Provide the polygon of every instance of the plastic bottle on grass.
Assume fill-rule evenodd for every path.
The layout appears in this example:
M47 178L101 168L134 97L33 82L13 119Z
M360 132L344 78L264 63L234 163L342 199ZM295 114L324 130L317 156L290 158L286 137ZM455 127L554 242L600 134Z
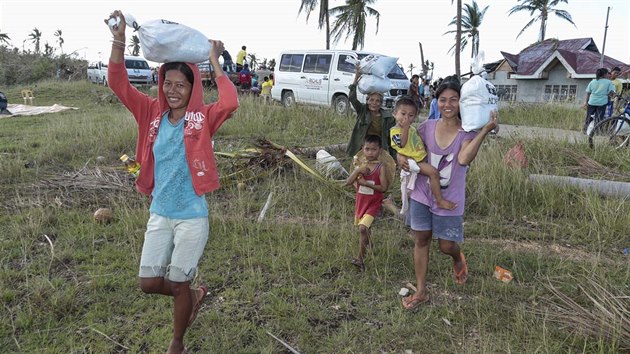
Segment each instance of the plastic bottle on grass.
M136 179L138 177L140 170L140 165L137 161L132 158L130 158L127 154L123 154L120 158L121 161L125 164L127 171L133 175Z

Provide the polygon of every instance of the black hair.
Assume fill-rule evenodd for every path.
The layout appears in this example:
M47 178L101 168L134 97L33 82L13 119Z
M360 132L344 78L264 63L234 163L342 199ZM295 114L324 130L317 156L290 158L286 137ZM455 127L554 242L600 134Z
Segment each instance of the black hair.
M269 79L269 77L268 76L264 76L263 80L266 81L270 80Z
M608 75L608 70L605 68L598 68L596 72L596 80L598 80L606 76L607 73Z
M163 64L162 79L164 81L166 73L171 70L176 70L181 72L192 86L194 83L194 74L192 70L186 63L182 62L170 62Z
M621 72L621 71L620 67L616 66L610 71L613 72Z
M376 144L380 147L378 148L382 148L382 142L380 137L375 135L366 135L365 139L364 140L364 144L367 143L378 143Z
M396 112L400 107L401 106L405 105L412 106L416 109L416 113L418 110L418 106L416 102L409 96L404 95L406 96L401 96L396 102L394 106L394 112Z
M246 46L242 46L242 50L246 50Z
M411 80L412 80L416 78L420 78L419 75L415 74L413 76L412 74Z
M456 75L452 75L445 78L442 82L437 89L435 93L435 97L438 98L446 89L450 89L456 91L459 96L460 92L460 88L461 88L459 79Z

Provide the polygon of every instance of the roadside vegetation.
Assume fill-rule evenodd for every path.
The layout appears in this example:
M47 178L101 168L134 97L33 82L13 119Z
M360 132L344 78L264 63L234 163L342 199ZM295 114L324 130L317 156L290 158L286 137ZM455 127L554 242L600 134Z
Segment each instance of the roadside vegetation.
M586 144L534 138L523 142L529 165L522 169L508 168L502 158L516 142L512 138L488 137L471 167L468 181L464 248L471 271L467 284L458 287L452 278L452 264L433 244L428 279L432 301L411 313L402 308L398 291L413 279L412 242L403 223L391 213L376 221L373 232L374 246L366 261L367 271L359 274L349 262L359 239L353 221L354 201L335 184L320 181L269 147L259 159L217 158L223 187L207 197L210 207L211 233L196 282L208 285L211 294L187 336L189 352L246 353L282 353L288 350L268 333L273 334L301 353L388 353L563 352L615 353L630 350L629 313L630 256L622 254L630 245L630 205L623 199L602 197L590 191L528 182L528 173L602 178L616 172L616 180L630 182L630 149L593 153ZM117 158L124 153L134 154L136 134L134 117L112 97L107 88L83 82L42 81L35 88L36 104L75 106L80 110L40 116L0 118L0 300L0 349L7 352L41 353L76 352L115 353L162 352L171 333L170 299L142 294L136 279L149 201L134 190L132 181ZM241 107L215 137L216 151L230 153L255 146L258 137L289 148L333 145L347 142L354 118L334 115L331 111L300 106L289 109L241 97ZM510 124L579 129L582 121L581 111L552 106L512 107L501 111L501 120ZM96 224L92 212L101 207L112 208L115 217L110 224ZM512 270L515 280L505 284L493 278L496 265ZM20 102L19 85L5 90L10 103ZM271 191L271 206L260 224L256 220ZM583 166L584 157L605 166L596 172ZM309 166L314 166L313 158L298 154ZM336 153L346 168L351 159ZM206 101L214 100L215 92L207 91Z

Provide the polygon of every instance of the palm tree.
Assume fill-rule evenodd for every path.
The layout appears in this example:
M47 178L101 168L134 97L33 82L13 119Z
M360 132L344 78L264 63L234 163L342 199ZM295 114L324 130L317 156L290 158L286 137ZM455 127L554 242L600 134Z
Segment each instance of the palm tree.
M269 70L273 71L275 67L276 63L276 62L275 58L273 58L269 60L268 65Z
M380 20L380 13L368 5L374 4L376 0L346 0L346 4L341 6L336 7L329 10L330 14L337 16L330 34L334 37L334 42L337 43L345 32L345 40L353 35L352 50L364 47L365 31L368 16L376 17L376 33L378 33L378 28Z
M318 29L322 29L325 25L326 29L326 49L330 49L330 34L329 7L329 0L301 0L301 5L298 14L302 13L303 10L306 14L307 18L306 17L307 23L312 10L313 12L315 8L319 3Z
M456 26L455 51L455 69L457 77L460 77L461 72L460 67L461 40L462 36L461 28L462 8L462 4L461 0L457 0ZM455 0L451 0L452 5Z
M63 53L63 49L62 47L65 41L64 40L62 37L62 32L59 28L53 35L57 37L57 41L59 45L61 53Z
M40 51L40 42L42 34L37 28L34 28L32 33L29 34L29 37L32 43L34 43L35 47L35 52L37 55Z
M468 38L471 38L472 42L471 58L474 58L478 54L480 38L479 29L482 23L485 14L489 6L486 6L481 12L476 2L473 0L472 5L465 4L464 12L461 23L462 29L462 35L460 45L460 50L463 51L468 43ZM451 26L457 23L457 19L455 16L449 24ZM456 33L456 30L446 31L445 33ZM455 45L448 51L451 52L455 50Z
M529 27L536 22L540 20L541 22L538 40L538 42L542 42L545 38L548 15L552 13L574 25L576 27L569 12L564 10L560 10L553 8L562 2L568 4L568 0L517 0L522 3L513 7L509 10L508 15L522 11L528 11L533 18L526 24L516 37L517 38ZM538 11L541 13L538 16L534 17L534 13Z
M130 45L129 43L128 48L130 48L131 55L136 56L138 56L140 51L140 43L139 38L137 35L133 35L130 40Z
M249 53L247 56L249 60L250 64L250 70L255 70L255 69L258 64L258 60L255 53Z
M4 44L9 45L9 43L10 37L5 33L0 33L0 43L6 43Z
M52 46L51 47L47 41L44 46L44 51L43 55L46 57L50 57L54 53L54 49Z
M408 67L408 72L411 77L413 74L413 70L417 67L412 63L410 63Z

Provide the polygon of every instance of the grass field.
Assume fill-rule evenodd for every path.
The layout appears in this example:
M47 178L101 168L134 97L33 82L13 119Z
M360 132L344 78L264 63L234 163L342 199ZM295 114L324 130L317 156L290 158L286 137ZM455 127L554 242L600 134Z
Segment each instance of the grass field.
M464 250L470 267L470 278L464 286L454 284L451 261L432 244L428 281L432 302L408 313L400 305L399 289L414 279L411 250L414 245L401 221L388 213L374 224L374 246L366 262L366 273L358 273L349 262L358 247L358 233L353 224L354 200L332 183L320 182L279 154L269 154L264 161L217 157L223 188L207 196L210 207L211 233L195 283L208 284L211 294L186 338L190 353L287 353L287 349L267 333L273 334L301 353L556 353L561 352L616 353L630 350L630 258L621 251L630 246L630 206L625 199L607 198L575 188L533 184L526 177L531 173L602 178L615 171L620 181L630 181L630 150L591 152L587 145L537 139L524 141L530 166L522 170L508 168L501 160L515 142L506 138L488 137L469 172ZM148 200L133 190L133 182L122 169L118 156L135 151L136 126L131 114L108 95L108 89L83 82L67 83L41 82L34 89L37 105L63 104L80 110L40 116L0 118L0 312L0 353L164 353L171 336L172 303L168 298L142 294L137 284L137 271L148 210ZM244 96L239 111L223 126L215 138L217 151L232 152L251 147L261 136L285 147L309 147L346 143L353 125L353 117L340 117L323 108L266 106ZM501 111L501 122L576 130L581 126L581 111L549 106L531 112L524 106ZM109 224L95 224L92 213L99 207L111 207L115 219ZM496 264L512 271L515 279L505 285L492 277ZM594 172L581 165L577 155L598 161L606 167ZM262 223L255 222L270 192L274 192L270 209ZM18 87L5 90L11 102L20 102ZM346 167L350 162L348 157L338 156ZM314 160L301 156L312 167Z

